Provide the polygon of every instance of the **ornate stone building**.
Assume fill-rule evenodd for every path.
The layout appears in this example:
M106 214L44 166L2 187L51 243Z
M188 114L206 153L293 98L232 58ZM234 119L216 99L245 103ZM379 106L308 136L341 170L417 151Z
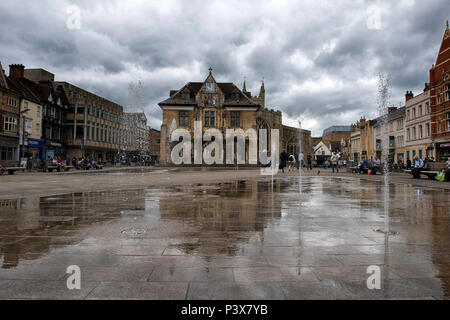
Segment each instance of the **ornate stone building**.
M282 115L281 111L270 110L265 107L265 90L263 81L258 96L252 96L251 92L247 91L245 82L242 90L232 83L215 82L211 68L209 74L204 82L189 82L180 89L170 91L170 97L159 104L163 112L161 131L160 163L165 164L171 164L171 150L176 143L170 143L171 132L178 128L187 129L194 138L194 121L202 121L202 133L211 128L219 129L224 134L228 128L248 130L249 129L268 129L268 141L270 141L270 129L279 129L280 139L280 152L286 151L290 148L294 152L299 150L299 129L282 125ZM304 145L302 150L306 156L312 154L311 139L311 131L302 130ZM245 149L248 150L248 142ZM270 142L268 148L270 152Z

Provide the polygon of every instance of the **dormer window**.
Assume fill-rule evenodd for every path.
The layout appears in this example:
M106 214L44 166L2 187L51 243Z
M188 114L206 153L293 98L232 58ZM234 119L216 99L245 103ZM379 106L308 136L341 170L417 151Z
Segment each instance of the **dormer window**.
M182 93L181 97L182 97L183 100L189 100L190 98L190 93Z
M239 101L240 97L240 94L238 93L232 93L231 99L234 101Z

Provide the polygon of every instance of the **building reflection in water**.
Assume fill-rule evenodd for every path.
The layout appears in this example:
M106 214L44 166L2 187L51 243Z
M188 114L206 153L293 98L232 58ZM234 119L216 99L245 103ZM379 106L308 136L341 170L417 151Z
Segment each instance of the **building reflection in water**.
M26 198L14 200L0 200L0 256L3 268L10 268L18 265L20 259L35 260L54 249L76 244L83 240L82 234L84 229L89 228L96 224L105 222L120 217L123 210L145 210L144 189L134 191L109 191L78 193L38 198Z
M241 181L221 184L211 188L201 185L177 188L175 196L169 193L161 197L160 202L161 219L182 221L185 227L190 225L195 227L183 237L175 247L187 254L212 255L218 254L235 255L242 244L250 241L255 234L263 235L264 230L270 221L281 218L281 205L279 201L272 202L270 195L272 188L271 182ZM275 182L273 188L275 193L283 192L281 182Z
M401 233L395 237L384 237L373 231L383 224L383 184L370 181L327 177L304 177L300 192L298 179L294 177L275 180L274 185L269 181L244 181L207 185L195 185L156 189L77 193L50 197L9 200L0 200L0 260L3 268L16 267L22 258L28 260L37 259L59 248L74 246L87 239L94 242L103 238L118 245L124 244L125 237L116 231L131 224L149 231L140 240L156 239L170 248L187 255L200 255L206 260L219 255L231 257L248 254L263 255L262 248L267 245L296 246L302 248L295 258L318 253L324 253L328 249L348 244L347 239L353 238L349 245L356 246L359 240L376 240L379 245L373 247L374 253L383 256L384 265L390 265L396 261L406 264L421 264L433 268L436 278L440 279L445 296L450 296L450 234L449 230L450 198L447 192L408 185L391 184L389 196L390 204L390 228Z

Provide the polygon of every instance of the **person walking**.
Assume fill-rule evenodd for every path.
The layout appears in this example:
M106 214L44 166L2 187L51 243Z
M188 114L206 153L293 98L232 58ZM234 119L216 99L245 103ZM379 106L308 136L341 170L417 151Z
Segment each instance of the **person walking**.
M333 153L330 160L331 161L332 171L334 173L336 169L337 173L339 173L338 162L339 160L339 156L335 153L337 152L333 152Z
M291 154L288 159L288 172L290 172L292 168L293 171L294 169L293 170L295 163L295 159L294 155Z
M302 167L303 169L304 159L304 155L303 153L299 153L298 157L299 167L299 171Z

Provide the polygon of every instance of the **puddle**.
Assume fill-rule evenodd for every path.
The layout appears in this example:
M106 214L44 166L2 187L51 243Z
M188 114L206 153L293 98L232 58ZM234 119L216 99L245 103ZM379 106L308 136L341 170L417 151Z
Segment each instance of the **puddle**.
M324 265L337 268L356 259L358 265L381 264L388 260L399 265L419 264L436 271L433 277L440 276L446 289L450 291L450 231L449 227L450 199L448 191L420 189L405 185L391 185L389 197L390 219L399 233L389 238L373 230L384 229L384 191L382 185L368 181L323 177L302 177L301 193L297 176L274 181L253 181L160 188L76 193L51 197L4 200L0 201L0 266L10 270L22 265L46 265L48 259L58 259L58 255L77 257L82 255L94 260L115 248L117 254L156 257L171 256L171 263L180 263L183 268L188 257L195 257L195 266L238 267L320 267L323 259L312 259L323 256L330 260ZM376 252L375 257L360 252ZM357 258L342 256L351 253ZM105 264L110 260L106 259L100 261Z

